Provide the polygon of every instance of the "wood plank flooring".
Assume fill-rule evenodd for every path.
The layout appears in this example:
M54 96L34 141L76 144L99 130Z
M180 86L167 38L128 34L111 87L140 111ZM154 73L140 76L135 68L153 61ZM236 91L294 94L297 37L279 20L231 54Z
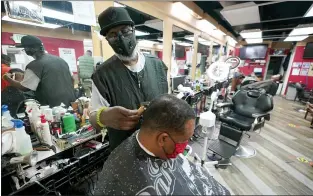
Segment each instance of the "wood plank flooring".
M255 132L251 134L251 138L244 138L242 144L250 146L257 150L257 156L247 159L233 156L231 159L232 165L224 170L211 167L209 169L212 175L222 184L229 188L232 194L239 195L313 195L313 168L307 163L303 163L297 160L297 157L303 157L310 161L313 161L313 129L309 129L311 117L309 115L306 121L304 118L305 113L296 111L295 109L304 108L304 106L296 102L286 100L280 97L274 97L274 109L271 113L271 120L266 122L265 126L260 133ZM203 140L192 144L193 152L201 154L202 150ZM294 125L297 127L292 127Z

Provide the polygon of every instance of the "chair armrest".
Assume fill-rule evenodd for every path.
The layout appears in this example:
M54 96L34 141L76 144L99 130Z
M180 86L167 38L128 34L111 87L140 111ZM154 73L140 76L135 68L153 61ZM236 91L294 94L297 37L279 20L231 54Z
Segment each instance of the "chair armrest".
M253 116L251 117L257 118L264 117L270 114L268 113L256 113L251 115Z
M233 103L218 103L216 106L220 108L228 107L233 106Z

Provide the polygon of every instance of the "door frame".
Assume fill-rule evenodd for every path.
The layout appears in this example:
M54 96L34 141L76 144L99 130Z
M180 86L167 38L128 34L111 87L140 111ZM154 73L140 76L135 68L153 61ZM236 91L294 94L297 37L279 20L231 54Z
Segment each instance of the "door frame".
M282 62L280 66L283 64L287 56L288 55L269 55L268 61L267 61L264 74L263 79L264 80L265 80L267 73L271 57L283 57L283 58ZM286 70L285 72L287 72ZM283 73L282 75L284 75ZM281 68L282 70L282 67Z

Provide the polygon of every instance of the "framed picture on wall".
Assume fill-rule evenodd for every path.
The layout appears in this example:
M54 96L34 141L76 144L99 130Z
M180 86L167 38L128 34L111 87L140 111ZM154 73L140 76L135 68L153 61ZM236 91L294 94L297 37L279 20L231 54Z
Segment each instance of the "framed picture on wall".
M21 20L39 23L44 23L44 18L42 12L42 2L40 1L5 1L4 3L7 16L11 18Z

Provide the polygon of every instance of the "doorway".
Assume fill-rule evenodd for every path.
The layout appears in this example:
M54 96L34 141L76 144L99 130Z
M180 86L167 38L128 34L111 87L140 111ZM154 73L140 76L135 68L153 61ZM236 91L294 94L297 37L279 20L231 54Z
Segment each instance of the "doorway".
M270 58L267 67L266 72L264 78L264 80L270 79L273 75L282 74L283 76L283 69L282 65L286 56L284 55L280 55L282 56L270 56Z

